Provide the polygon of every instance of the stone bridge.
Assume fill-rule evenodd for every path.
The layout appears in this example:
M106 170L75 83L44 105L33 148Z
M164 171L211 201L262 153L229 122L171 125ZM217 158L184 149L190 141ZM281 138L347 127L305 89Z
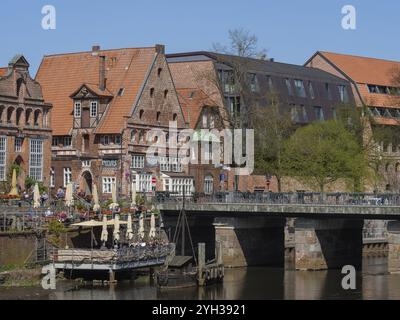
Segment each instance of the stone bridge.
M207 242L209 247L215 247L215 241L222 242L224 262L226 266L237 267L260 265L283 267L284 263L285 241L285 229L287 218L295 218L294 226L295 240L295 266L297 270L309 270L340 269L346 265L352 265L359 269L362 265L363 234L364 220L391 220L388 225L389 272L400 272L400 203L396 201L377 201L377 197L371 202L359 201L347 203L342 202L338 204L317 203L269 203L265 201L221 201L201 199L202 200L186 199L185 208L194 243L201 242ZM175 200L163 201L157 205L163 216L166 229L173 230L183 202Z

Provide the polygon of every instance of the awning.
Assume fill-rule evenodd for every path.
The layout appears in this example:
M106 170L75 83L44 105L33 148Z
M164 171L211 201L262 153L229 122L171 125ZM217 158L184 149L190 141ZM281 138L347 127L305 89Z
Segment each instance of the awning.
M96 227L101 227L103 226L103 222L101 221L90 220L90 221L81 222L81 223L72 224L72 226L83 227L89 228ZM108 220L107 223L108 226L113 226L115 222L113 218L112 220ZM127 224L127 222L125 221L121 221L118 223L123 224Z

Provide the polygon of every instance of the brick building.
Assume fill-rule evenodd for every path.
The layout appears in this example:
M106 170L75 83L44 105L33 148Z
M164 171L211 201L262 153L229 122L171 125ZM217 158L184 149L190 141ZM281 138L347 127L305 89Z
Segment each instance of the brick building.
M166 55L177 90L186 94L186 99L197 90L204 93L207 100L211 99L214 103L214 110L223 128L234 126L230 120L236 114L245 119L252 106L263 106L268 107L272 92L278 97L282 112L287 111L291 113L293 121L299 125L303 125L315 121L332 119L336 117L336 109L340 106L346 104L354 104L354 99L350 85L347 80L316 68L309 68L302 66L280 63L269 60L263 60L206 52L191 52ZM214 179L219 179L218 175L224 177L225 181L218 181L214 184L214 188L224 184L228 190L257 191L276 190L276 181L265 176L241 176L236 182L232 172L221 169L210 174L204 173L201 177L197 175L197 180L202 179L205 185L211 174ZM201 112L195 112L189 121L198 126L203 123ZM197 109L208 104L196 101ZM237 82L241 82L241 90L237 89ZM246 127L247 123L242 123L242 127ZM206 119L203 124L207 124Z
M0 181L6 181L10 182L11 174L11 166L18 165L21 169L18 178L18 185L23 190L25 186L25 178L28 176L39 182L43 182L46 187L50 185L51 136L52 134L50 125L52 105L43 100L42 89L39 83L31 78L29 72L29 64L23 55L16 55L10 62L7 68L0 68Z
M385 127L391 131L390 140L380 141L375 141L380 145L384 159L380 169L382 180L378 186L372 186L383 191L400 191L400 140L398 140L400 120L400 62L328 52L316 52L305 64L305 66L320 69L347 80L351 85L357 106L364 109L366 114L370 115L372 131L378 127Z
M177 158L167 154L174 146L167 148L165 157L154 154L159 162L153 163L147 162L146 153L149 146L157 140L147 135L152 129L160 129L168 140L169 122L174 122L178 130L187 127L164 54L164 46L156 45L155 47L102 50L96 45L88 52L53 55L44 57L37 74L37 80L41 82L45 98L53 103L54 108L52 120L53 131L52 152L53 187L65 186L70 182L74 182L76 186L87 194L91 194L92 184L96 183L100 192L106 197L110 196L112 182L116 184L121 195L128 195L131 191L131 183L134 182L138 192L167 191L181 192L184 187L191 188L193 180L188 174L188 167L180 164Z

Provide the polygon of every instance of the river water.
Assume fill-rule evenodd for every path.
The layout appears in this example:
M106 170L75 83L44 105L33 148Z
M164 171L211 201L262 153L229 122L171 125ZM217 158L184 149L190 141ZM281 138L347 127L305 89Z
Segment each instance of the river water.
M156 288L148 276L141 277L131 282L122 282L114 287L86 287L65 292L54 292L49 295L49 299L96 300L141 300L154 299L163 300L167 299L178 300L232 300L241 299L246 300L285 299L294 300L345 299L400 299L400 274L392 275L387 273L387 258L369 258L364 260L363 270L357 274L357 289L353 291L343 291L341 284L343 276L339 271L303 272L295 271L289 266L287 270L267 268L254 268L226 270L226 275L223 284L202 288L193 288L165 291L161 291Z

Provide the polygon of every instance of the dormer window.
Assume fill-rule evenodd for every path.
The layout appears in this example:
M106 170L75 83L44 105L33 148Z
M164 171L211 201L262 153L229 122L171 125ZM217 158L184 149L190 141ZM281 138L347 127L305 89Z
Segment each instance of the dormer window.
M74 109L74 117L76 118L80 118L81 116L81 110L82 112L81 106L81 102L75 102Z
M92 101L91 103L90 112L90 116L93 117L97 117L98 109L98 102L96 101Z
M121 88L120 88L118 92L118 96L123 96L124 94L125 89L123 87Z

